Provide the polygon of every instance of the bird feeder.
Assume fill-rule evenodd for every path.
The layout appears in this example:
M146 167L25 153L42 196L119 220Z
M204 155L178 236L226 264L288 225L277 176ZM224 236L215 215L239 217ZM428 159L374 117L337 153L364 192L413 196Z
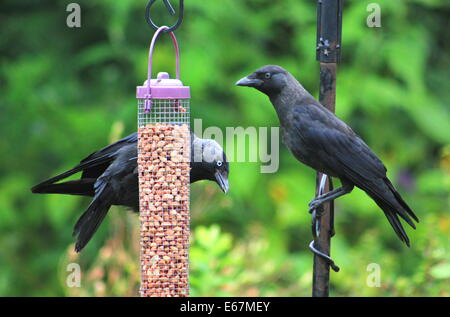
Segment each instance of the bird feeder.
M168 297L189 296L188 268L188 256L190 225L189 201L190 197L190 113L189 108L190 88L180 82L179 59L179 50L176 38L173 32L167 32L168 27L162 26L156 31L150 44L147 79L142 86L137 86L138 114L138 157L140 216L140 244L141 280L140 295L146 297ZM176 54L176 78L171 78L167 72L159 72L156 78L152 78L153 53L156 40L165 31L171 36Z

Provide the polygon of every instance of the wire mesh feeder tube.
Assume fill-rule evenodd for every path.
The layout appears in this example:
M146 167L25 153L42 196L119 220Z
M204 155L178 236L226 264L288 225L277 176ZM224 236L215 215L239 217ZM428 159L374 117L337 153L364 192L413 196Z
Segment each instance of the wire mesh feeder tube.
M189 210L190 188L190 113L189 108L190 90L179 80L179 55L178 46L174 34L170 32L175 47L176 57L176 79L170 79L168 73L159 73L156 79L151 79L152 58L155 41L158 35L168 27L161 27L155 33L150 46L148 78L144 85L137 87L138 111L138 166L139 172L140 226L141 296L147 297L189 296L189 253L190 215Z

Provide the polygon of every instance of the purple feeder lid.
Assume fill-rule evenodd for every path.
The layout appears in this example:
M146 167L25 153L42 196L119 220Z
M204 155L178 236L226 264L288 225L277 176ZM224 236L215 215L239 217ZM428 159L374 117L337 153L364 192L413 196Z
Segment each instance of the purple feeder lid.
M150 79L150 88L148 85L148 80L146 80L142 86L137 86L136 97L139 99L149 99L147 98L156 99L190 99L190 86L183 86L182 82L178 79L170 79L168 72L161 72L157 74L157 79ZM149 87L151 92L149 94Z

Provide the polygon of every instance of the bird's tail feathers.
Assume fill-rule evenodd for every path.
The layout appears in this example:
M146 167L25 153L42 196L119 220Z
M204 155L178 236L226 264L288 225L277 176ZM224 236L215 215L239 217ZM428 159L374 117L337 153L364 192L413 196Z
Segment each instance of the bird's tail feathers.
M399 219L396 214L390 211L384 211L386 217L397 235L400 239L402 241L409 247L410 247L410 242L409 238L404 229Z
M415 230L416 226L410 217L411 217L418 222L419 220L417 216L413 212L395 189L390 181L386 178L376 180L376 186L368 186L365 190L374 200L379 207L383 210L389 222L400 239L409 247L410 243L409 239L399 219L399 216Z
M395 189L390 180L386 178L385 181L386 184L393 194L397 201L403 208L407 213L410 216L418 223L419 222L419 218L418 218L407 204L400 195Z
M77 240L75 246L75 251L79 252L85 247L97 230L101 223L105 217L111 206L112 196L112 191L107 188L106 189L107 185L104 185L97 194L87 209L79 219L74 227L73 236L78 235Z
M84 179L74 180L56 184L50 183L42 183L37 185L32 188L32 193L51 194L64 194L75 195L90 196L94 196L94 184L97 179L85 178Z

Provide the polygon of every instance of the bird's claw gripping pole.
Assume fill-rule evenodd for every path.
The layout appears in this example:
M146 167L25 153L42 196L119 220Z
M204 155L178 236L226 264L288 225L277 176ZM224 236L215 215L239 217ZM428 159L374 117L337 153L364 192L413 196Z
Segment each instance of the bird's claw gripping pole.
M335 272L339 272L340 268L336 265L332 258L320 250L315 246L315 242L320 235L320 221L324 211L323 207L321 205L317 206L311 203L309 204L314 206L309 210L312 215L312 232L314 240L311 241L309 245L309 249L316 255L324 259L330 266ZM319 185L318 196L322 195L324 193L327 180L327 175L322 174ZM334 235L333 221L331 221L331 236ZM331 207L330 212L333 213L333 209Z

